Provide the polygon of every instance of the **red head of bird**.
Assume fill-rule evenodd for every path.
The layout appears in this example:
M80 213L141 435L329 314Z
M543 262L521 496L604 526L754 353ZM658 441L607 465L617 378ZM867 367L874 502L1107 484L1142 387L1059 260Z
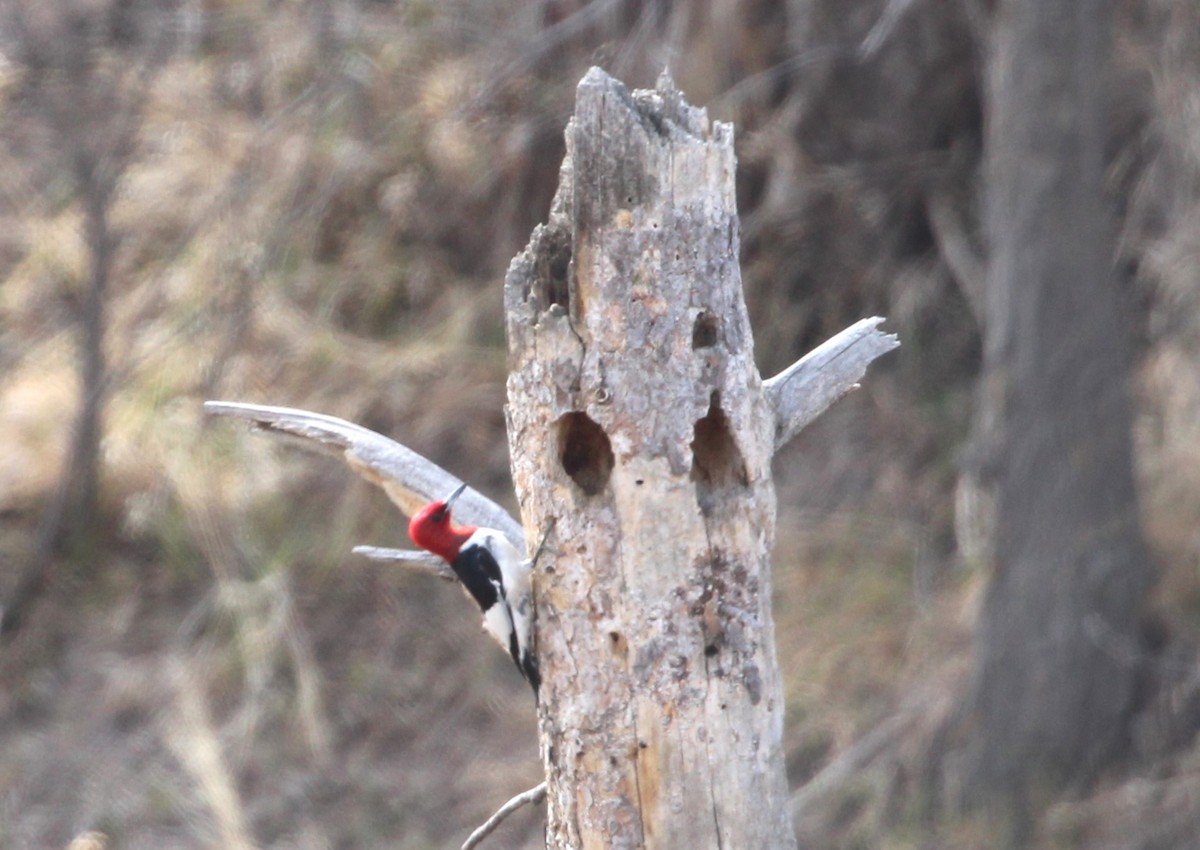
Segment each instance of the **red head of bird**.
M458 526L452 522L451 507L468 486L464 483L443 501L430 503L413 515L409 525L409 536L416 545L441 557L449 563L453 563L463 545L477 529L473 526Z

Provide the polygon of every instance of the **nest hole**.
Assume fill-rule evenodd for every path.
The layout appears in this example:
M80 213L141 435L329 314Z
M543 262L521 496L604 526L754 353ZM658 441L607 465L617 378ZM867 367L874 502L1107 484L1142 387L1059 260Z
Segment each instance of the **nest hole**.
M736 487L747 487L748 475L743 457L732 432L729 421L720 406L720 393L714 392L706 415L695 423L692 445L693 459L691 478L696 483L698 500L703 512L707 514L715 504L717 496L720 492Z
M718 342L718 325L716 317L710 312L706 310L698 314L693 324L692 345L693 350L712 347Z
M565 472L586 495L593 496L603 491L609 481L614 465L614 456L609 439L601 427L584 413L576 411L567 414L559 420L560 461Z

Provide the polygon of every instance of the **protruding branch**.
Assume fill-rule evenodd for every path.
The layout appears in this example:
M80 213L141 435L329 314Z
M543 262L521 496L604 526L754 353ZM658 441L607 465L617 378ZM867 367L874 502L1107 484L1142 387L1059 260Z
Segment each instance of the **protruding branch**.
M463 844L461 850L471 850L496 829L501 822L516 810L527 804L537 804L543 801L546 795L547 784L543 782L537 786L514 797L506 803L482 825L473 832Z
M297 409L230 402L209 401L204 404L205 411L211 415L227 416L251 422L256 428L271 433L300 437L308 445L341 455L350 467L366 479L381 487L406 516L410 516L429 502L443 498L462 482L441 467L388 437L336 417ZM455 516L464 523L499 529L519 550L524 551L524 536L522 526L501 506L469 487L455 504Z
M370 559L404 567L452 581L457 578L451 567L441 558L431 553L420 550L408 550L360 545L354 547L352 552Z
M779 449L847 392L857 387L871 362L900 345L896 336L877 329L885 318L873 317L858 322L829 339L782 372L764 383L764 388L775 417L775 451Z

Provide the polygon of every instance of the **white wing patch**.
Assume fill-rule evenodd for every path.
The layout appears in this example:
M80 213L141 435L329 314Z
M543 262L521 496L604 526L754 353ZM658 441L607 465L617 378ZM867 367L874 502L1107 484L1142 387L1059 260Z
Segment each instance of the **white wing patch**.
M499 602L491 607L483 616L483 626L485 631L501 644L506 652L510 651L509 639L514 627L513 618L510 612L510 607L506 602L503 590L496 582L492 582L497 591Z
M531 631L531 566L505 537L489 529L478 529L468 540L465 545L479 544L491 553L501 571L503 586L497 586L498 595L502 603L494 606L484 614L484 628L506 651L510 651L509 635L515 633L517 637L518 652L522 655L529 650L528 644Z

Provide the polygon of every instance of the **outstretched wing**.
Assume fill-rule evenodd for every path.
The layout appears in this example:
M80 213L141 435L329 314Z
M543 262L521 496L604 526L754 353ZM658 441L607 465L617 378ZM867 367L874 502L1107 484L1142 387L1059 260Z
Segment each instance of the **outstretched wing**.
M382 488L404 514L410 516L430 502L443 498L462 482L446 470L403 445L379 433L339 418L298 409L220 401L207 401L204 405L205 413L246 420L259 429L270 433L289 435L304 440L306 445L341 455L345 462L363 477ZM478 492L468 487L455 504L455 517L467 524L498 529L519 552L525 546L522 526L503 508Z

